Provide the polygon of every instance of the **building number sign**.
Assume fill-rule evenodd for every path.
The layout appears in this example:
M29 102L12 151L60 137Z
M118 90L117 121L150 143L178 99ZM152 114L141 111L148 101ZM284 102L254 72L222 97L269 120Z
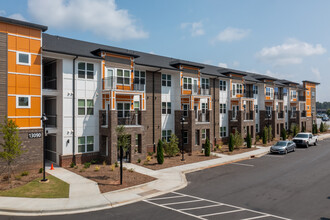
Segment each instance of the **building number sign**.
M33 133L28 133L28 138L30 139L41 138L42 137L42 133L40 132L37 132Z

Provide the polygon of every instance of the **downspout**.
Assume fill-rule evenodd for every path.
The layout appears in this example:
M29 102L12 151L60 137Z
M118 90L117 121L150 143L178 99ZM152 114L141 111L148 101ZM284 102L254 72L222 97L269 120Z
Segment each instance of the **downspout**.
M153 72L153 78L152 76L153 84L152 90L153 92L153 97L152 95L153 99L152 101L153 111L153 120L152 118L153 124L153 152L156 152L155 136L155 87L154 74L160 71L161 71L162 68L161 68L158 70Z
M72 121L73 127L72 125L73 131L72 136L73 134L72 148L72 152L73 156L72 161L75 165L76 164L75 151L75 113L76 115L75 106L75 96L76 98L75 91L75 74L76 76L75 63L77 62L75 62L78 57L77 55L73 60L73 68L72 83L73 81L72 87L73 93L72 110Z

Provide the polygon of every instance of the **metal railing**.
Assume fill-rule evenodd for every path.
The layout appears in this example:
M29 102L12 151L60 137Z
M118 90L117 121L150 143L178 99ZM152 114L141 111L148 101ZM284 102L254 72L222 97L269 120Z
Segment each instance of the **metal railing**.
M299 101L306 101L306 97L304 96L299 96Z
M245 90L243 96L243 97L248 98L254 98L254 95L253 90Z
M57 79L56 77L52 77L44 76L43 79L43 89L51 89L56 90L57 88Z
M275 99L279 100L283 100L283 96L284 98L283 93L279 92L275 92L274 95Z
M251 111L247 112L243 112L244 118L245 121L249 120L253 120L254 118L254 111Z
M284 117L284 111L279 111L281 112L277 112L278 119L283 119Z
M297 114L297 112L295 111L291 111L290 117L292 118L296 118Z
M304 110L302 111L301 112L301 117L306 117L306 111Z
M103 90L116 90L117 88L117 86L124 87L130 87L131 89L131 85L133 85L133 90L136 91L144 91L145 89L145 84L140 84L142 80L138 79L139 78L134 79L134 83L133 84L131 83L131 79L130 77L127 83L127 78L117 77L107 77L103 79L102 80L102 86ZM120 80L123 80L123 83L118 83L118 78L120 78ZM144 81L142 82L143 83L144 83Z
M204 114L203 111L199 110L197 114L198 114L197 122L210 122L210 117L209 110L204 111Z
M201 87L201 95L210 95L210 90L208 89L202 89Z
M128 115L125 115L128 117L118 117L118 125L141 125L141 113L139 112L136 113L135 111L130 111Z
M56 128L57 126L57 116L55 115L47 115L48 120L46 124L46 127L51 128L49 127L53 128Z

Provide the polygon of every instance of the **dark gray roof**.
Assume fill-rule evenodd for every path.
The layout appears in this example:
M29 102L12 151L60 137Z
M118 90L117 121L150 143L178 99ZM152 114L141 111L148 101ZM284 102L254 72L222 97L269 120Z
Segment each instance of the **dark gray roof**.
M277 81L274 82L275 85L281 86L285 87L286 85L277 80Z
M320 83L312 81L306 80L305 80L301 82L312 83L316 85L319 85Z
M176 60L171 61L170 64L170 65L174 66L182 64L183 65L189 66L196 67L201 69L204 68L204 65L202 64L189 61L181 60L176 59Z
M291 84L299 85L300 84L292 81L281 79L277 81L281 82L280 83L288 85Z
M245 76L247 75L247 72L243 71L237 70L226 68L219 68L218 72L221 74L225 74L223 75L229 74L231 73L240 75Z
M41 25L37 24L24 21L22 21L18 20L5 17L0 16L0 21L6 23L18 25L26 27L38 29L44 32L45 31L49 28L46 26Z
M257 83L260 82L260 81L253 77L253 76L249 74L245 76L244 75L244 79L248 81Z

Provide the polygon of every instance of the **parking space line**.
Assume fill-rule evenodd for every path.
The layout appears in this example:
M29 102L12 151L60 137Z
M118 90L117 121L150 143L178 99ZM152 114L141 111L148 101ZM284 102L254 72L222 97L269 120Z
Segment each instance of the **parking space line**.
M251 220L263 218L268 217L270 217L270 215L266 214L264 215L258 216L249 218L241 219L244 220Z
M245 166L254 167L254 165L241 163L231 163L231 164Z
M190 208L179 209L179 210L184 211L192 210L199 209L207 208L221 206L224 204L216 204L214 205L203 206Z
M217 215L227 214L236 212L245 211L244 209L236 209L238 210L227 211L223 212L213 213L202 215L199 217L205 217Z
M171 205L182 204L195 202L202 201L204 200L202 199L198 199L200 200L195 200L185 201L179 202L169 203L161 204L166 206Z
M186 196L170 196L168 197L154 198L148 199L149 201L160 200L170 199L177 198L181 198Z

